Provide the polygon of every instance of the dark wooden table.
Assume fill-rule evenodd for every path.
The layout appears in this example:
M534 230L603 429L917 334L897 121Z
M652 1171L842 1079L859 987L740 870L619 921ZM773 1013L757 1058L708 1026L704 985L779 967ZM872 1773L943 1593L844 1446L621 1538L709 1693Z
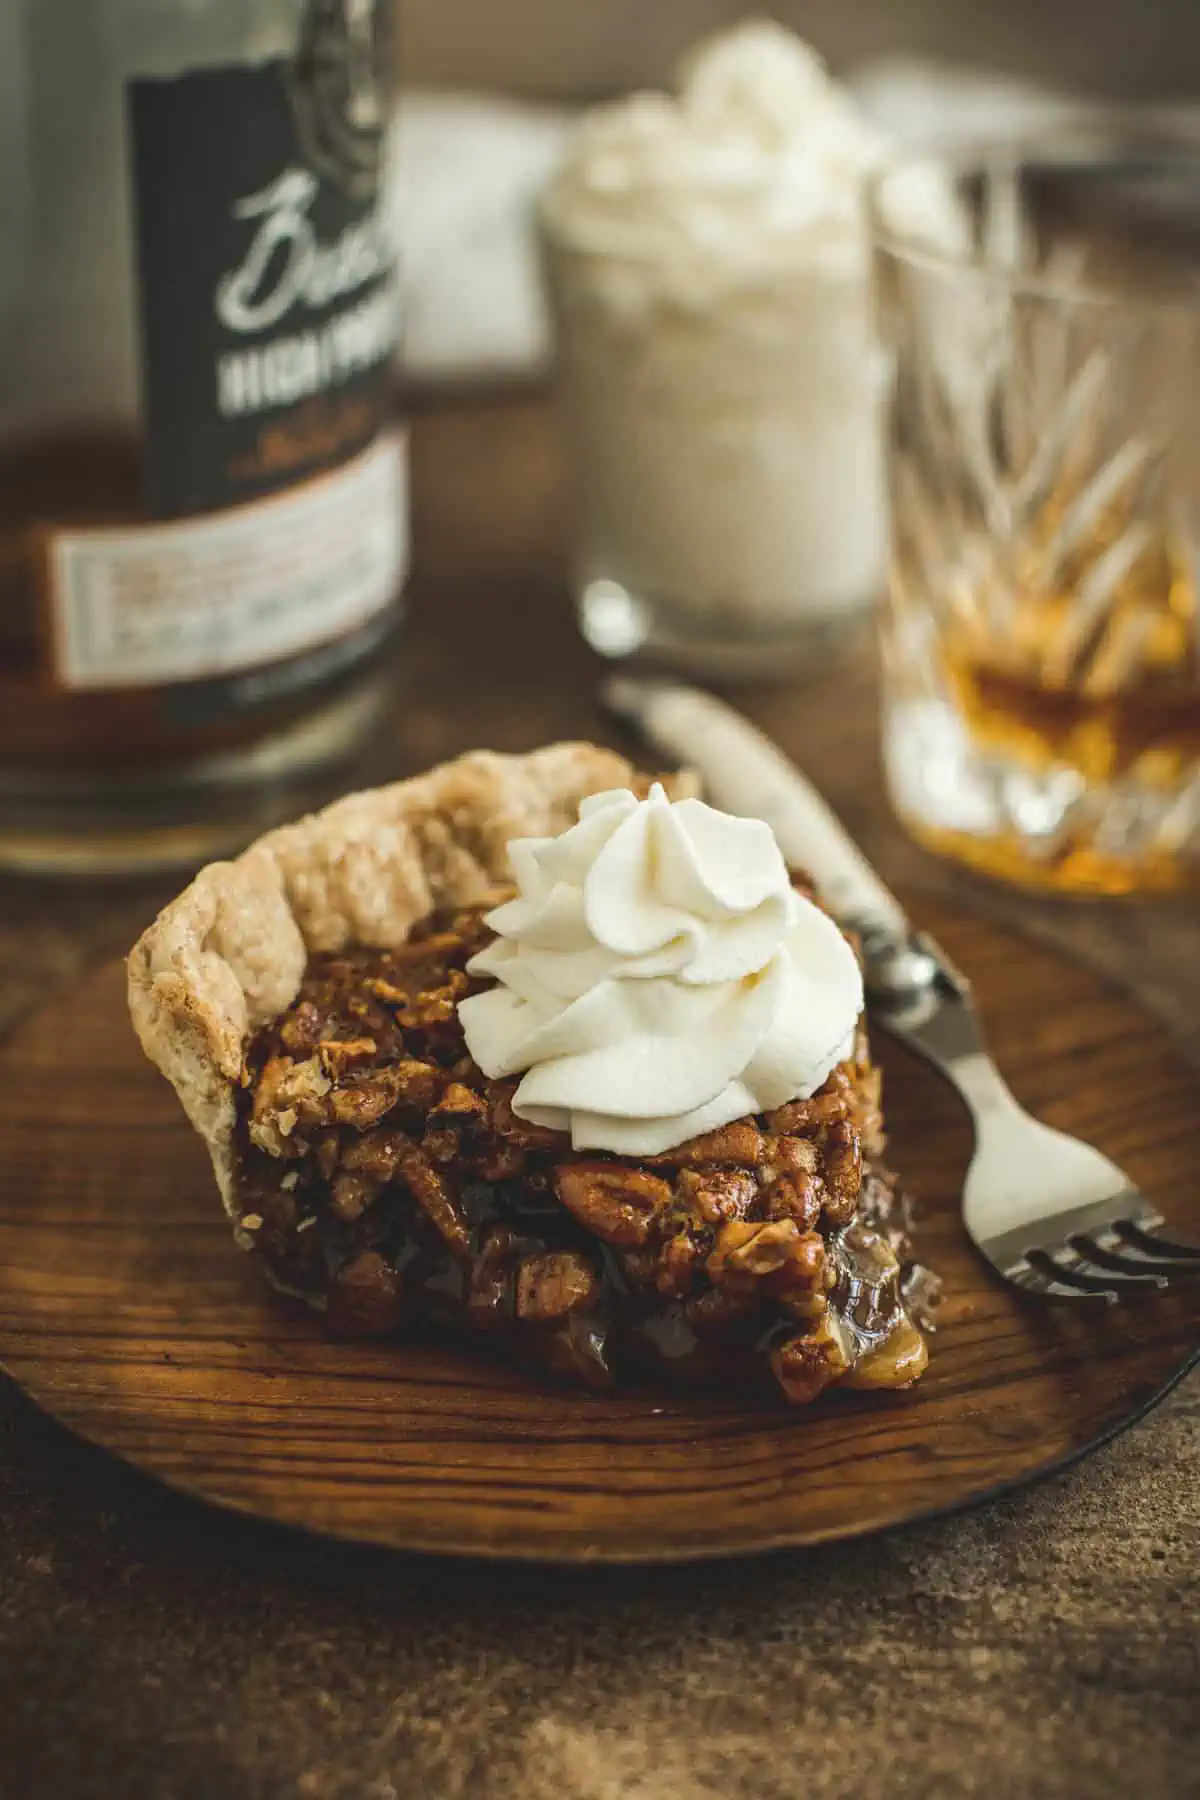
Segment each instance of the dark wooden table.
M543 1573L388 1557L294 1537L184 1503L51 1428L10 1387L0 1385L0 1798L12 1800L638 1800L851 1800L885 1791L936 1800L978 1793L1029 1800L1180 1800L1200 1794L1196 1701L1200 1688L1200 1387L1193 1380L1154 1416L1065 1476L960 1517L841 1550L674 1572ZM474 745L524 749L554 736L609 733L593 702L596 668L573 632L560 565L565 525L556 437L540 403L509 398L424 411L415 430L418 572L398 669L396 725L366 776L409 771ZM1139 993L1200 1069L1200 920L1192 904L1055 906L978 885L917 853L889 821L876 769L872 664L866 645L841 668L797 687L737 696L816 777L889 879L979 909L1110 970ZM12 882L0 889L0 1022L13 1019L101 955L126 947L168 889L61 890Z

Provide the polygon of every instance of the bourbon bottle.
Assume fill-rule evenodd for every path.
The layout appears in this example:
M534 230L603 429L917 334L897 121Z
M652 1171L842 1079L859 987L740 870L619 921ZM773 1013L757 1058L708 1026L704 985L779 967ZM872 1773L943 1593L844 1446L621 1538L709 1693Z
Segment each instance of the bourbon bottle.
M381 651L398 618L408 552L405 440L395 423L393 376L400 317L389 142L396 63L393 0L5 0L0 10L0 864L51 869L128 868L202 859L314 801L377 722L386 696Z

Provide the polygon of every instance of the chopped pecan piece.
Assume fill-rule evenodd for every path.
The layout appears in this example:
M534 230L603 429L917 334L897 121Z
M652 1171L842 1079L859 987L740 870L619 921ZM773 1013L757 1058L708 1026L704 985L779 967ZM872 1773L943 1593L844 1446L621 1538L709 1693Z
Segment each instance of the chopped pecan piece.
M563 1205L588 1229L607 1243L631 1249L647 1243L657 1217L669 1204L673 1195L667 1182L639 1168L613 1163L583 1161L560 1165L555 1174L556 1191Z
M341 1158L342 1168L372 1178L382 1185L393 1179L404 1151L410 1141L401 1131L380 1128L369 1132L348 1144Z
M330 1083L316 1057L297 1063L286 1057L274 1057L267 1062L260 1074L254 1097L250 1134L252 1141L271 1155L282 1156L289 1154L289 1141L298 1127L323 1124L328 1120Z
M363 987L368 994L390 1006L407 1006L410 997L409 992L383 977L374 977L364 980Z
M815 1226L821 1214L822 1188L820 1181L812 1174L796 1175L784 1174L777 1177L767 1191L763 1211L768 1220L791 1219L805 1232Z
M396 1014L398 1024L406 1032L418 1037L428 1049L457 1048L461 1041L461 1030L458 1019L457 1005L468 985L467 978L455 971L447 985L414 998Z
M764 1285L773 1295L791 1297L797 1294L823 1294L836 1278L830 1267L824 1238L816 1231L800 1232L791 1245L787 1257L779 1268L767 1275Z
M808 1099L792 1101L767 1114L767 1123L773 1132L781 1134L809 1134L824 1126L844 1119L849 1115L850 1105L848 1096L840 1092L822 1092Z
M831 1383L844 1375L851 1366L852 1358L839 1319L828 1309L817 1324L808 1332L785 1340L770 1351L771 1367L784 1394L790 1403L800 1405L809 1403Z
M327 1326L332 1335L351 1338L385 1337L391 1335L401 1322L403 1299L400 1277L378 1252L369 1250L361 1253L334 1277L329 1292Z
M782 1135L770 1139L768 1155L769 1165L778 1172L797 1177L804 1177L817 1174L820 1166L820 1152L817 1143L812 1139L796 1135Z
M311 1054L316 1048L326 1027L326 1022L320 1010L312 1001L306 999L300 1003L285 1020L280 1030L280 1039L285 1049L293 1056L303 1058Z
M336 1081L350 1071L372 1060L378 1052L378 1044L374 1038L364 1036L351 1039L327 1039L320 1042L317 1049L323 1067L332 1080Z
M438 1092L441 1081L440 1071L432 1065L413 1059L404 1060L349 1079L334 1091L331 1101L332 1114L338 1123L352 1126L361 1131L371 1128L398 1105L417 1110L427 1109Z
M745 1217L759 1192L754 1175L742 1170L711 1168L699 1170L684 1168L680 1173L676 1188L677 1195L688 1211L705 1223L710 1225Z
M404 1058L389 1067L388 1072L395 1090L397 1105L415 1111L426 1112L433 1106L443 1087L444 1075L438 1066L418 1059Z
M461 1156L468 1154L483 1127L487 1125L487 1106L481 1095L456 1081L450 1081L441 1098L428 1114L423 1145L431 1160L442 1166L448 1166Z
M706 1265L707 1272L717 1286L739 1279L758 1280L779 1270L789 1261L801 1239L799 1228L791 1219L771 1221L733 1221L722 1227Z
M429 1118L431 1124L448 1124L456 1127L483 1122L487 1119L487 1107L483 1097L458 1081L451 1081L436 1104L430 1109Z
M456 1256L465 1261L470 1259L469 1232L446 1178L431 1162L425 1152L399 1130L376 1130L346 1148L342 1166L345 1171L372 1179L379 1187L397 1178L404 1184Z
M460 1211L450 1186L442 1172L436 1168L422 1150L409 1140L404 1140L398 1161L397 1174L458 1260L469 1264L473 1258L468 1226Z
M854 1215L862 1180L862 1155L858 1136L851 1122L845 1120L828 1127L822 1148L821 1166L826 1192L824 1207L826 1217L833 1224L845 1223Z
M691 1292L706 1254L706 1245L686 1232L680 1232L667 1241L655 1262L653 1270L653 1282L658 1292L665 1297L682 1298Z
M459 959L465 948L463 932L457 929L415 936L389 953L389 962L394 969L401 970L416 965L429 964L433 965ZM478 931L481 922L476 917L474 923ZM483 935L485 939L490 935L485 928Z
M561 1319L594 1303L599 1294L599 1283L595 1272L582 1256L573 1252L546 1252L527 1258L518 1269L516 1291L516 1311L519 1318L530 1323L542 1323Z
M760 1284L763 1292L780 1298L803 1294L823 1294L828 1280L825 1242L817 1232L802 1232L792 1219L768 1221L741 1221L723 1227L705 1268L716 1286L738 1287Z

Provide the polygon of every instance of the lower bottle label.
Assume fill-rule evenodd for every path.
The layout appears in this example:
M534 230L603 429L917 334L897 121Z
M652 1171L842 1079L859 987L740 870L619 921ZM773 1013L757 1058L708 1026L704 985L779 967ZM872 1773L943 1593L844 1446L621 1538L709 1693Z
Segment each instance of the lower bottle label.
M355 634L391 606L404 584L409 560L406 438L390 432L346 465L287 493L214 515L166 524L55 533L48 544L53 676L58 686L77 692L186 683L270 665Z

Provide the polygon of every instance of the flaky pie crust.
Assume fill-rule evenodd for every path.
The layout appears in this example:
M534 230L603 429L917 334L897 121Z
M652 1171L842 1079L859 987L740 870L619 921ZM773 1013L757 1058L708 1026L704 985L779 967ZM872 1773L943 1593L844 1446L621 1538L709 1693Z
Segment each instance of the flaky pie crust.
M523 756L474 752L410 780L349 796L323 811L265 835L235 860L207 866L144 933L128 958L128 998L133 1023L144 1050L174 1087L190 1121L208 1148L226 1211L236 1218L233 1193L236 1096L244 1079L246 1047L259 1029L280 1015L296 998L310 953L357 945L390 949L405 941L417 923L439 908L483 906L508 875L508 845L514 837L556 835L574 822L580 802L591 794L632 784L634 767L617 754L586 743L562 743Z

